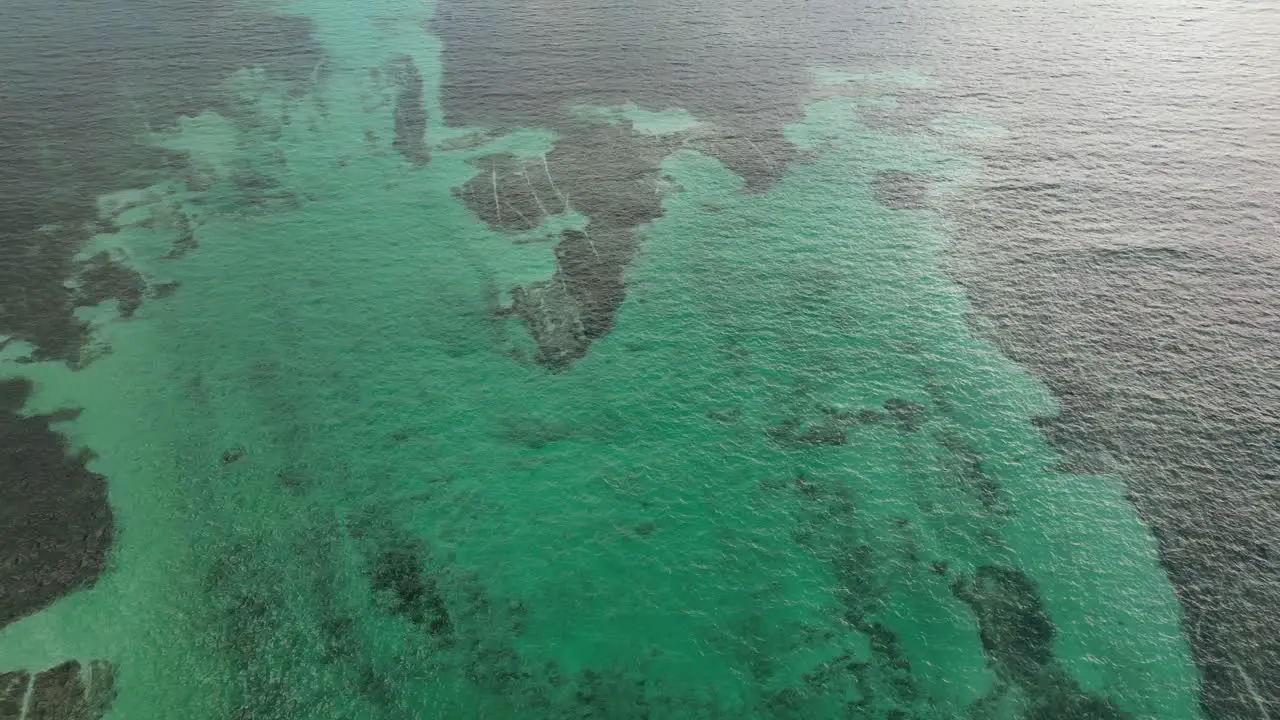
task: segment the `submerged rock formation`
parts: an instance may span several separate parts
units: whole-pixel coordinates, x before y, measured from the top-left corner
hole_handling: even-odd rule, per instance
[[[522,159],[506,153],[482,156],[472,161],[478,172],[456,192],[472,212],[494,230],[506,233],[528,233],[542,226],[550,218],[576,211],[588,219],[586,227],[555,232],[549,239],[555,241],[556,270],[551,277],[513,289],[510,312],[523,320],[537,345],[536,361],[550,370],[560,372],[585,355],[591,343],[609,333],[625,295],[624,273],[634,258],[639,242],[635,229],[662,216],[663,179],[659,163],[685,141],[680,136],[644,134],[627,125],[586,118],[565,125],[565,140],[544,156]]]
[[[92,584],[104,570],[113,535],[111,510],[107,502],[105,478],[87,469],[88,453],[74,453],[64,437],[53,430],[50,424],[76,416],[74,411],[26,417],[19,414],[32,388],[28,380],[0,380],[0,526],[5,532],[5,542],[0,543],[0,627],[43,608],[66,593]]]
[[[566,369],[577,359],[583,356],[590,342],[584,330],[578,308],[563,284],[553,278],[513,289],[513,301],[511,310],[524,321],[536,345],[536,361],[546,368],[557,371]]]
[[[510,232],[520,232],[534,230],[550,215],[558,215],[570,211],[566,200],[561,194],[552,177],[550,167],[541,160],[524,161],[508,152],[484,157],[474,163],[479,171],[473,178],[454,192],[474,214],[492,228]]]
[[[394,61],[389,73],[397,89],[395,105],[395,136],[392,144],[404,159],[415,165],[424,165],[430,160],[430,152],[424,140],[428,122],[422,76],[411,57],[403,56]]]
[[[952,585],[955,596],[970,606],[977,620],[982,646],[989,662],[1002,681],[979,705],[997,707],[1014,688],[1027,696],[1024,717],[1035,720],[1119,720],[1128,716],[1107,699],[1092,694],[1081,687],[1054,659],[1052,648],[1057,629],[1043,607],[1036,584],[1018,569],[988,565],[979,567],[971,578],[960,578]]]
[[[0,673],[0,720],[98,720],[106,715],[115,698],[115,673],[112,664],[103,660],[93,660],[86,666],[72,660],[35,674],[25,670]]]
[[[79,286],[76,300],[80,305],[91,306],[112,299],[119,300],[119,311],[122,317],[131,317],[141,305],[148,285],[140,273],[115,259],[105,252],[94,254],[78,277]]]

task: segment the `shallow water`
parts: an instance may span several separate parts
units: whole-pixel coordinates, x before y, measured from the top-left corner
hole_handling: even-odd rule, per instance
[[[502,7],[309,1],[270,11],[311,28],[312,68],[284,74],[246,66],[218,82],[217,103],[150,128],[140,142],[166,159],[148,183],[102,191],[82,261],[103,258],[76,276],[85,338],[72,363],[22,332],[2,347],[3,373],[33,383],[23,414],[82,408],[50,419],[106,481],[115,530],[107,569],[94,584],[0,630],[0,667],[40,671],[72,658],[110,662],[113,718],[536,717],[1200,717],[1201,680],[1156,540],[1128,495],[1137,482],[1110,464],[1081,462],[1041,432],[1060,407],[1045,384],[1003,355],[956,280],[970,277],[950,250],[1005,127],[985,116],[917,107],[920,91],[948,81],[919,67],[872,68],[834,52],[784,54],[778,77],[693,100],[677,75],[649,86],[572,65],[540,87],[500,72],[509,58],[486,56],[474,23]],[[773,49],[764,8],[717,17],[719,31],[747,39],[745,57]],[[635,57],[681,59],[692,11],[672,7],[669,56],[615,43],[608,67]],[[100,715],[38,694],[31,704],[58,718]],[[1266,712],[1263,691],[1243,669],[1242,706]],[[598,51],[586,35],[564,35],[565,55]],[[511,51],[556,25],[553,8]],[[712,53],[703,72],[743,72]],[[888,128],[885,113],[905,108],[907,120]],[[629,12],[615,7],[608,22],[628,27]],[[83,682],[100,686],[98,664]]]

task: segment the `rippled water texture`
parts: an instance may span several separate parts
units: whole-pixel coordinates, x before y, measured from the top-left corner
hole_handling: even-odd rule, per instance
[[[1200,129],[1135,127],[1126,143],[1108,139],[1123,106],[1089,92],[1100,74],[1160,108],[1141,76],[1178,86],[1177,58],[1127,58],[1117,7],[1032,11],[996,4],[921,10],[752,2],[731,7],[499,4],[496,0],[301,1],[278,7],[182,6],[175,0],[134,17],[107,3],[77,22],[14,9],[60,30],[3,55],[32,110],[2,126],[16,166],[3,183],[30,188],[6,201],[0,341],[0,523],[16,540],[0,551],[0,718],[388,718],[421,717],[1267,718],[1277,684],[1274,541],[1276,418],[1274,199],[1274,147],[1247,154],[1240,143],[1275,138],[1275,125],[1231,126],[1279,112],[1260,86],[1217,80],[1218,96],[1171,89],[1176,109],[1235,97]],[[1036,48],[1082,33],[1114,54],[1055,64],[1062,76],[993,58],[1032,43],[991,41],[993,21],[1015,28],[1039,11],[1052,17]],[[101,105],[46,89],[33,58],[76,64],[76,41],[115,64],[115,83]],[[1276,15],[1240,4],[1230,11],[1253,19],[1231,65],[1262,72]],[[1159,6],[1154,16],[1205,22],[1168,42],[1223,42],[1224,14]],[[1215,158],[1216,186],[1190,186],[1178,171],[1202,153]],[[90,43],[93,12],[135,44]],[[1043,107],[1023,111],[1016,79],[1030,76]],[[962,50],[938,49],[946,25]],[[1179,131],[1186,147],[1157,164]]]

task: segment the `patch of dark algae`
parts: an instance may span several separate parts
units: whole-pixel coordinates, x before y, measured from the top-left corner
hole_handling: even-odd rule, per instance
[[[25,671],[0,673],[0,720],[19,720],[23,712],[30,683],[30,675]]]
[[[79,305],[91,306],[110,299],[117,299],[120,303],[119,310],[122,317],[131,317],[141,305],[147,289],[147,283],[139,272],[116,261],[105,252],[94,255],[80,274],[77,300]]]
[[[426,165],[430,158],[430,152],[425,140],[428,123],[422,76],[416,65],[410,57],[404,56],[394,60],[388,73],[397,88],[394,117],[395,126],[393,146],[406,161],[418,166]]]
[[[112,514],[107,502],[105,478],[87,469],[89,453],[73,451],[66,439],[51,428],[53,422],[74,418],[75,411],[25,417],[19,414],[31,391],[31,384],[24,380],[0,380],[0,524],[6,535],[0,546],[0,627],[45,607],[66,593],[92,584],[104,570],[113,535]]]
[[[622,255],[631,256],[635,246],[629,242],[609,243],[602,253],[589,235],[578,230],[565,230],[555,250],[558,269],[551,279],[517,287],[513,292],[512,311],[525,321],[538,347],[537,359],[540,364],[555,371],[563,370],[585,354],[590,343],[608,333],[612,327],[614,316],[625,295],[623,273],[628,262],[622,260]]]
[[[525,161],[509,153],[484,156],[474,163],[479,173],[455,192],[472,212],[492,228],[512,232],[522,232],[536,229],[548,214],[560,214],[570,210],[551,176],[550,165],[544,166],[540,160]]]
[[[514,288],[512,305],[506,312],[523,319],[537,345],[537,363],[559,373],[585,355],[591,343],[610,332],[625,295],[624,274],[638,250],[637,228],[662,216],[660,161],[678,147],[683,139],[642,134],[624,123],[614,125],[594,119],[564,119],[560,127],[563,137],[550,154],[529,161],[506,154],[487,155],[472,162],[479,172],[457,192],[469,209],[496,231],[524,232],[536,229],[550,216],[574,210],[589,218],[585,230],[565,230],[555,237],[556,270],[551,277]]]
[[[435,578],[427,570],[424,549],[420,543],[406,540],[392,547],[380,550],[372,560],[368,573],[370,587],[378,601],[393,613],[402,616],[412,624],[426,628],[434,635],[446,636],[452,632],[452,622]]]
[[[34,674],[24,670],[0,674],[0,720],[98,720],[106,715],[115,698],[115,668],[107,661],[93,660],[86,667],[73,660]]]
[[[1120,720],[1129,716],[1109,701],[1086,692],[1053,660],[1052,649],[1056,628],[1043,608],[1035,584],[1017,569],[998,566],[982,566],[969,578],[956,579],[952,592],[970,607],[977,618],[983,650],[1001,682],[979,705],[994,707],[1000,706],[1015,687],[1031,700],[1023,716],[1029,720]]]
[[[852,628],[867,638],[871,657],[852,643],[822,671],[817,690],[855,699],[846,704],[844,717],[881,717],[902,720],[929,716],[928,702],[914,676],[911,663],[904,653],[897,633],[878,617],[886,602],[882,564],[894,562],[867,543],[855,520],[858,511],[853,491],[841,482],[824,482],[801,471],[790,478],[779,478],[761,483],[762,490],[789,495],[797,511],[793,540],[829,565],[833,580],[832,593],[838,613],[833,632],[843,633]],[[803,712],[785,716],[806,717]]]
[[[32,387],[26,380],[4,380],[0,382],[0,528],[4,528],[4,542],[0,544],[0,628],[41,609],[67,593],[93,584],[104,570],[113,535],[112,516],[106,497],[105,478],[86,469],[89,453],[72,451],[65,438],[51,428],[51,423],[75,418],[76,410],[26,417],[20,414]],[[104,716],[114,699],[114,668],[109,662],[94,659],[86,668],[73,660],[36,673],[25,669],[0,673],[0,720],[96,720]]]
[[[825,689],[851,688],[858,697],[847,706],[849,717],[915,718],[936,716],[917,679],[890,620],[882,615],[889,602],[885,578],[919,572],[948,574],[950,562],[936,559],[924,564],[916,552],[896,553],[867,540],[857,526],[857,494],[844,482],[800,472],[793,477],[762,481],[762,491],[787,496],[797,515],[792,539],[828,564],[834,581],[832,588],[841,627],[855,629],[869,640],[870,657],[852,648],[837,657],[821,673]],[[980,567],[970,576],[959,576],[952,585],[952,593],[969,607],[976,618],[983,654],[998,678],[992,690],[971,705],[966,716],[972,719],[1015,717],[1024,720],[1120,720],[1129,717],[1109,700],[1087,692],[1058,664],[1051,651],[1057,630],[1042,604],[1035,583],[1017,569],[990,565]],[[910,523],[901,518],[897,527],[904,532]]]

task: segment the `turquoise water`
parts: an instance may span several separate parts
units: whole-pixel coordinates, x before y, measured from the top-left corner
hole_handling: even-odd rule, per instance
[[[29,413],[81,406],[84,413],[58,428],[95,453],[119,526],[108,572],[93,586],[0,631],[0,667],[41,669],[70,658],[109,660],[116,667],[112,718],[570,717],[1198,718],[1198,680],[1153,539],[1125,498],[1122,477],[1067,473],[1032,422],[1056,409],[1044,388],[970,329],[965,297],[939,265],[948,229],[937,214],[876,199],[883,177],[928,178],[926,196],[944,199],[974,177],[979,165],[946,141],[999,134],[984,118],[938,117],[934,134],[889,135],[865,125],[862,113],[929,79],[815,67],[812,99],[784,135],[802,155],[766,193],[744,193],[744,180],[698,149],[717,127],[681,108],[579,107],[577,117],[669,143],[659,177],[635,190],[660,196],[664,215],[634,232],[639,244],[613,328],[567,368],[545,369],[522,317],[508,312],[516,286],[540,286],[555,301],[560,230],[594,227],[569,197],[540,199],[537,229],[506,232],[484,224],[457,193],[500,152],[541,167],[560,139],[550,128],[445,127],[440,105],[441,43],[425,30],[431,8],[391,0],[354,6],[317,0],[281,10],[311,18],[326,59],[304,95],[249,69],[226,79],[239,102],[221,115],[208,110],[148,139],[187,158],[174,177],[99,201],[118,231],[98,235],[83,255],[105,251],[172,292],[123,319],[114,300],[82,311],[93,324],[95,360],[77,371],[56,363],[17,363],[31,347],[10,342],[0,372],[35,381]],[[398,89],[388,70],[407,57],[422,76],[430,160],[416,161],[395,147]]]

